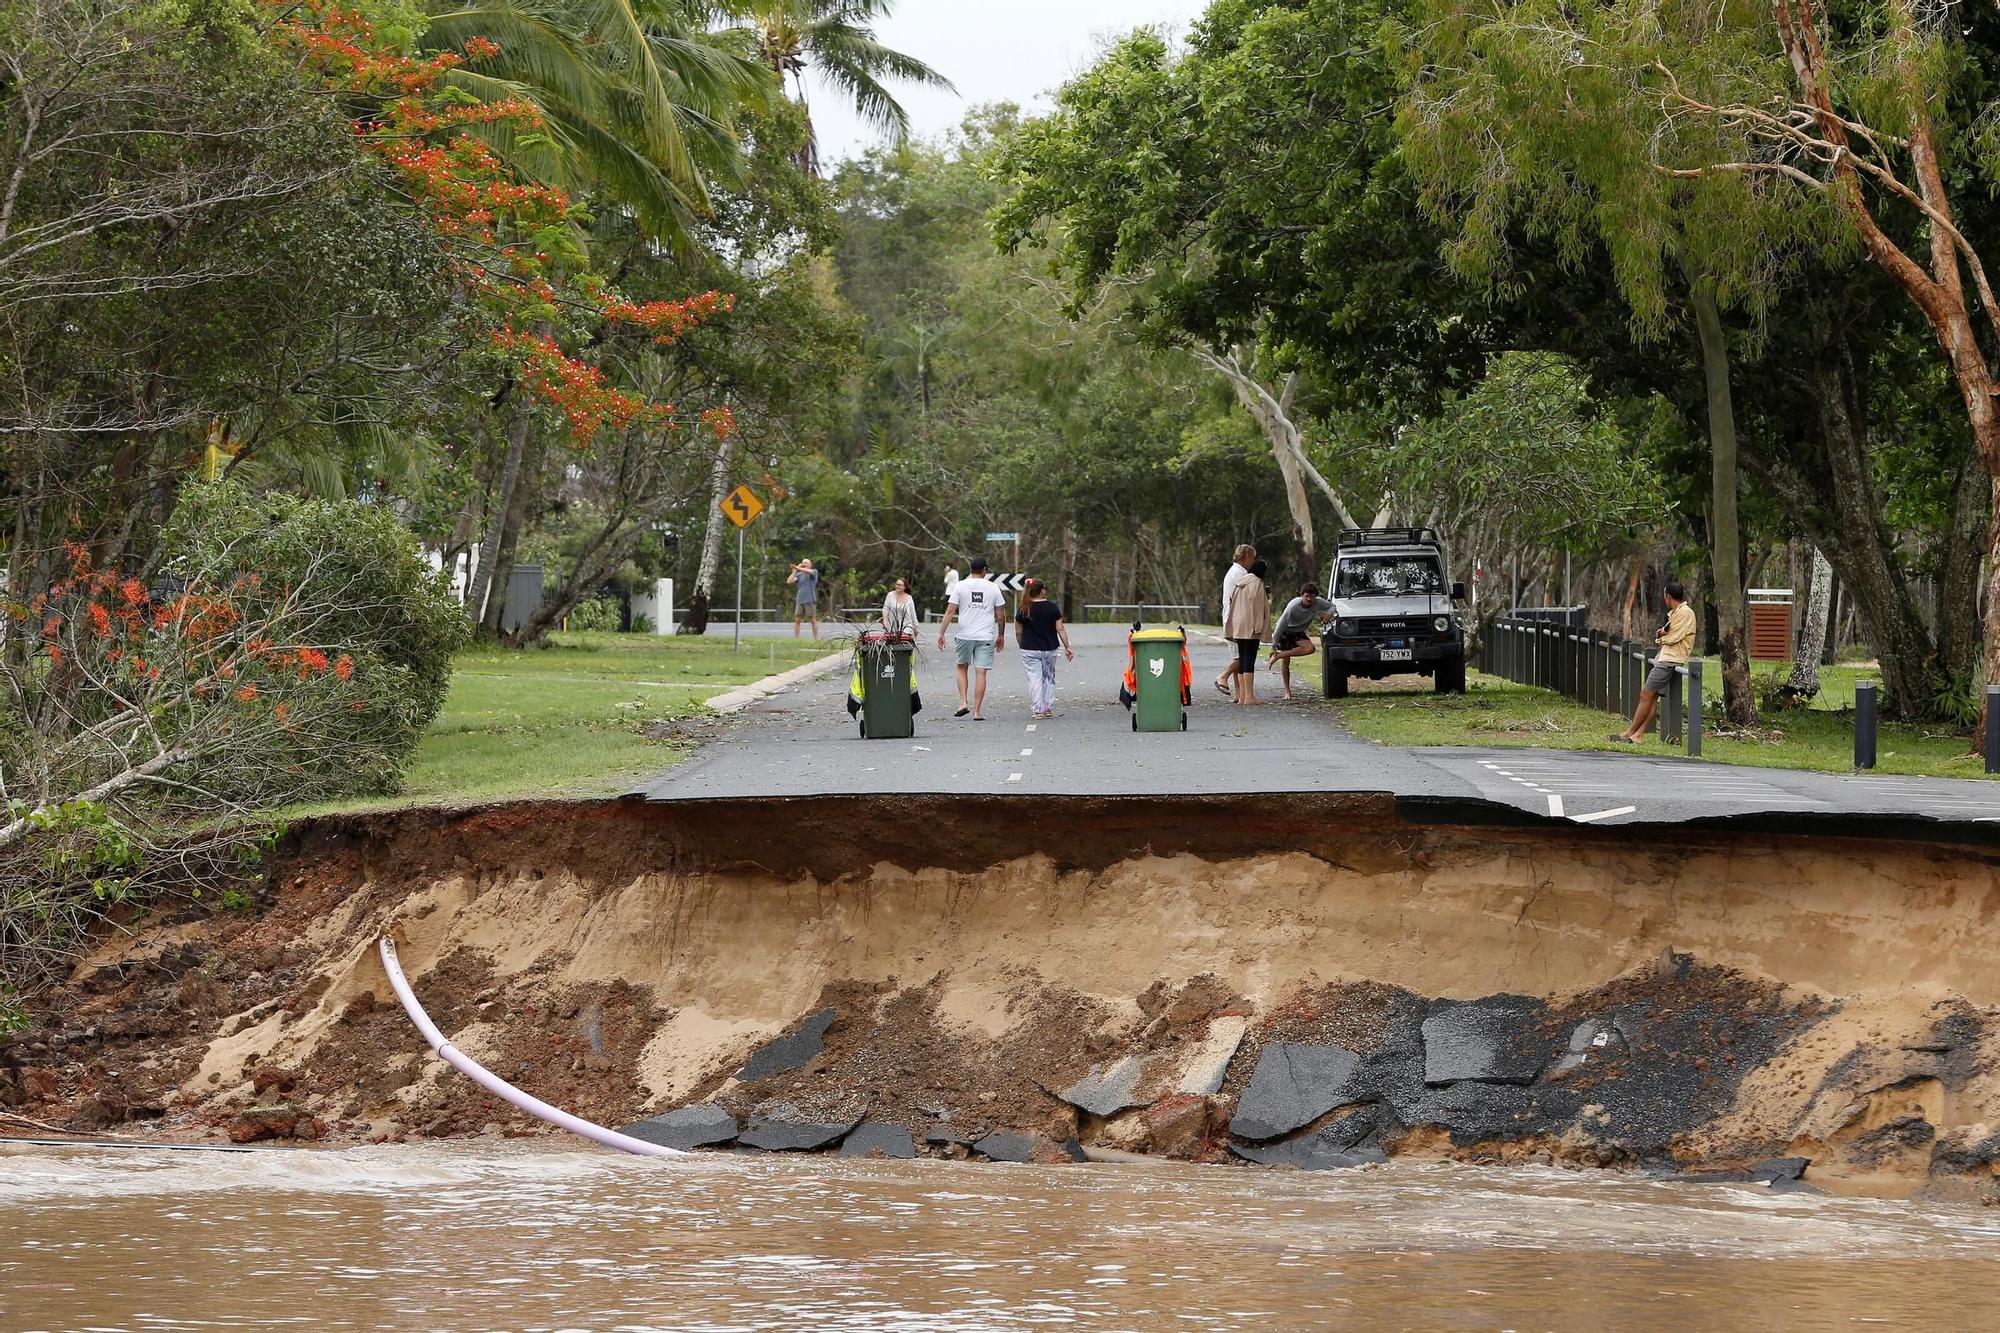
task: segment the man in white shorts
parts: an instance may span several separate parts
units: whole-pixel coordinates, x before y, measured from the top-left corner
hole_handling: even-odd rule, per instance
[[[952,586],[937,643],[941,650],[945,645],[946,634],[956,619],[958,626],[955,641],[959,706],[953,716],[982,720],[988,674],[998,651],[1004,649],[1004,611],[1001,588],[987,577],[987,561],[977,556],[969,564],[969,575]]]

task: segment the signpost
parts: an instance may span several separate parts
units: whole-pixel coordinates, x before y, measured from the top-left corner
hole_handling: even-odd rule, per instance
[[[740,485],[720,502],[725,515],[738,529],[738,553],[736,577],[736,605],[732,643],[732,651],[740,650],[741,629],[743,609],[744,542],[745,530],[766,508],[762,499],[746,485]]]
[[[1005,592],[1017,593],[1025,589],[1026,576],[1018,574],[993,574],[988,577]],[[1013,563],[1019,565],[1020,539],[1020,532],[987,532],[985,536],[988,543],[1014,543],[1016,550]]]

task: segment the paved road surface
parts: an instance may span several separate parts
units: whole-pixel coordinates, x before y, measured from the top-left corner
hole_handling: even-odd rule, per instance
[[[632,794],[662,800],[700,797],[858,793],[1196,794],[1313,791],[1392,792],[1412,811],[1465,812],[1467,803],[1490,804],[1505,813],[1610,825],[1753,817],[1776,824],[1820,824],[1866,817],[1948,821],[2000,837],[2000,782],[1825,774],[1721,765],[1660,755],[1469,747],[1399,748],[1359,740],[1338,724],[1336,712],[1308,701],[1318,691],[1316,658],[1299,681],[1300,702],[1241,709],[1226,702],[1209,683],[1229,656],[1219,642],[1195,636],[1195,700],[1186,734],[1136,734],[1115,695],[1127,659],[1122,627],[1081,625],[1072,629],[1078,660],[1060,665],[1058,717],[1037,722],[1029,718],[1024,674],[1011,638],[990,677],[986,722],[952,718],[956,697],[950,652],[923,638],[917,671],[925,705],[914,739],[861,741],[844,707],[845,678],[837,673],[748,708],[731,735]],[[1261,673],[1259,692],[1275,701],[1276,677]]]

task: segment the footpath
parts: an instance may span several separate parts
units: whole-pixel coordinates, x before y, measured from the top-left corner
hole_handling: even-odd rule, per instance
[[[1194,697],[1186,733],[1134,733],[1115,695],[1127,661],[1124,626],[1073,626],[1077,660],[1060,664],[1058,717],[1038,722],[1031,718],[1021,660],[1010,639],[990,675],[985,722],[957,718],[951,651],[937,649],[933,631],[919,641],[917,672],[924,705],[913,739],[862,741],[844,706],[847,673],[837,670],[743,703],[737,723],[704,753],[629,793],[648,800],[839,794],[1015,794],[1112,796],[1388,792],[1415,816],[1429,809],[1461,819],[1476,807],[1510,817],[1611,825],[1745,819],[1798,828],[1860,817],[1895,824],[1950,823],[1959,835],[2000,837],[2000,784],[1948,779],[1832,774],[1725,766],[1663,754],[1623,754],[1480,747],[1395,748],[1360,740],[1339,724],[1337,710],[1318,701],[1318,660],[1308,658],[1296,672],[1295,702],[1280,702],[1276,675],[1259,672],[1260,707],[1238,707],[1220,697],[1211,683],[1230,655],[1209,636],[1193,633]]]

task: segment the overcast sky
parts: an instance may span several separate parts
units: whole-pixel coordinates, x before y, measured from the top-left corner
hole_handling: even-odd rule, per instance
[[[890,89],[910,114],[914,134],[930,137],[957,126],[969,105],[1006,100],[1047,109],[1047,94],[1088,65],[1105,40],[1142,25],[1167,25],[1179,33],[1206,8],[1206,0],[898,0],[893,16],[877,26],[877,37],[892,48],[915,56],[951,79],[958,94],[894,85]],[[829,164],[864,151],[879,141],[854,115],[851,105],[821,86],[808,87],[823,157]]]

